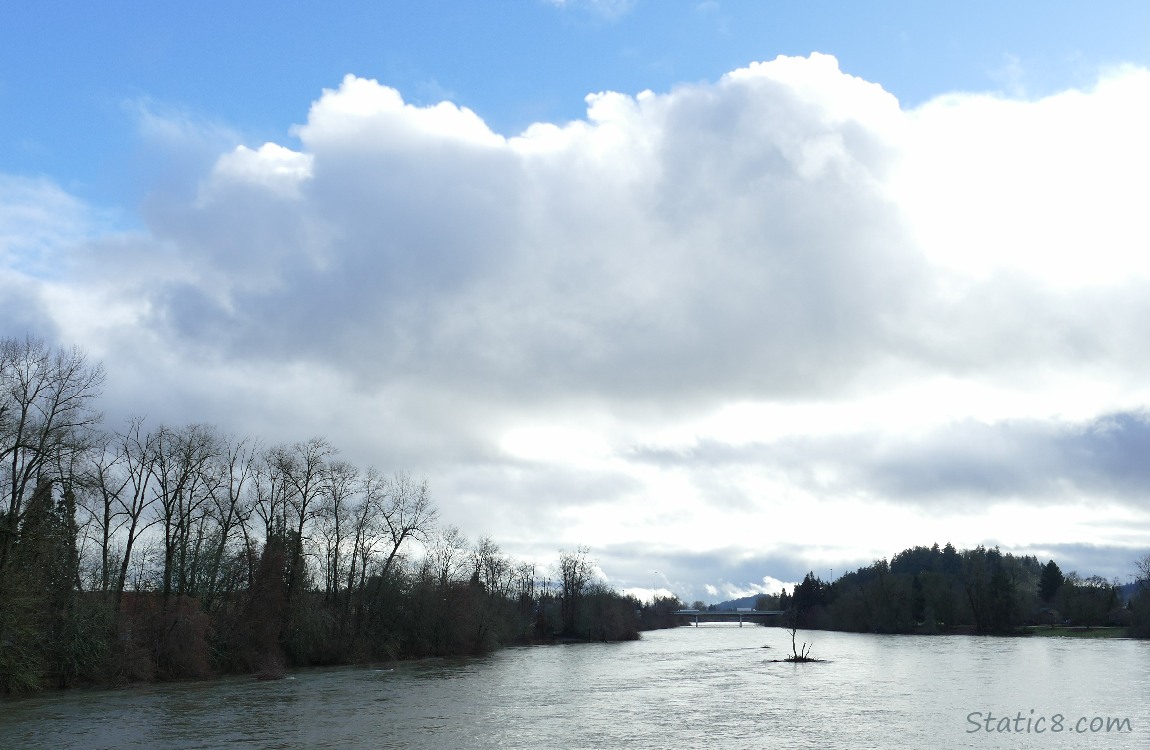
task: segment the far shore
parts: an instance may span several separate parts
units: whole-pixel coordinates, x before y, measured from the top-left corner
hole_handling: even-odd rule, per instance
[[[1103,627],[1065,626],[1052,627],[1045,625],[1023,627],[1023,632],[1030,635],[1049,637],[1091,638],[1130,638],[1127,627],[1107,626]]]
[[[964,628],[926,631],[921,629],[896,634],[919,636],[987,636],[1010,637],[1028,636],[1076,638],[1083,639],[1136,639],[1127,626],[1076,626],[1024,625],[1008,631],[989,633],[980,633]],[[799,628],[800,631],[851,632],[869,634],[865,631],[853,631],[818,628]],[[773,623],[757,623],[760,627],[787,628],[784,625]]]

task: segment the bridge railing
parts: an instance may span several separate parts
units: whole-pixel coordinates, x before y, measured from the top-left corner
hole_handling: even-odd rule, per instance
[[[752,619],[784,615],[784,610],[710,610],[682,609],[674,612],[673,615],[694,618],[694,623],[697,628],[701,618],[709,619],[732,620],[737,618],[741,627],[745,618]]]

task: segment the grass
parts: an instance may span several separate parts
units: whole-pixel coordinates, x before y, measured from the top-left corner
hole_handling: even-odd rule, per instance
[[[1098,627],[1088,628],[1077,626],[1057,626],[1052,628],[1048,626],[1029,626],[1023,630],[1032,635],[1050,637],[1095,638],[1128,638],[1127,627]]]

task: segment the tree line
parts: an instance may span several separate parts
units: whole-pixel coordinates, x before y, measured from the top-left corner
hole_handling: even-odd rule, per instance
[[[844,575],[828,583],[810,571],[799,584],[775,597],[760,597],[759,608],[791,611],[802,628],[883,633],[956,633],[1001,634],[1014,632],[1024,625],[1126,626],[1133,637],[1150,638],[1150,555],[1137,562],[1137,584],[1132,596],[1124,598],[1120,584],[1097,576],[1081,577],[1075,571],[1065,575],[1053,559],[1044,564],[1033,556],[1017,556],[981,546],[960,551],[948,543],[941,549],[937,543],[930,547],[917,546]]]
[[[0,694],[83,684],[111,684],[248,672],[274,678],[289,666],[336,664],[483,652],[503,644],[571,638],[606,640],[637,638],[638,628],[670,625],[677,599],[643,605],[597,581],[588,548],[565,551],[547,570],[505,555],[490,537],[471,541],[457,527],[441,524],[426,478],[361,468],[341,459],[336,448],[324,438],[267,447],[250,438],[235,438],[205,424],[150,426],[140,417],[117,429],[105,429],[96,407],[105,372],[79,349],[55,349],[34,338],[0,340],[0,684]]]

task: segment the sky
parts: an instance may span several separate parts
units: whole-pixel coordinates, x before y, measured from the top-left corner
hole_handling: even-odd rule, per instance
[[[1143,3],[685,2],[642,0],[524,0],[490,3],[433,1],[381,3],[12,3],[0,19],[0,334],[81,347],[108,372],[101,404],[110,428],[139,413],[155,423],[205,422],[276,445],[324,435],[350,462],[427,477],[442,517],[474,539],[488,534],[510,555],[544,564],[584,544],[611,585],[647,597],[655,590],[710,602],[777,589],[811,571],[827,579],[915,545],[991,546],[1125,582],[1150,546],[1150,144],[1150,7]]]

